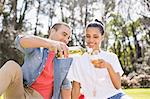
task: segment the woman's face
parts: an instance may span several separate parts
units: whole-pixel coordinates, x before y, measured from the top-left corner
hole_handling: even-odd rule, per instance
[[[86,29],[86,33],[85,40],[86,42],[88,47],[93,49],[94,50],[99,50],[100,44],[101,46],[101,42],[103,39],[103,37],[101,33],[100,32],[100,31],[98,27],[89,27]]]

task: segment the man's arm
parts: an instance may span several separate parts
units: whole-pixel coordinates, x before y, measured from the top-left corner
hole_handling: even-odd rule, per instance
[[[20,40],[20,45],[24,48],[40,48],[38,47],[48,48],[50,50],[57,52],[57,50],[62,51],[67,51],[68,48],[66,44],[62,42],[52,40],[40,37],[34,36],[23,36]]]
[[[70,99],[78,99],[80,94],[80,83],[79,83],[75,81],[73,81],[72,86],[72,94],[71,92],[72,98]]]

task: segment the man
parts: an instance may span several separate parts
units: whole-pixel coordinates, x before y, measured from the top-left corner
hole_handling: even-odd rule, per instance
[[[64,54],[64,57],[68,57],[68,49],[66,44],[69,42],[69,39],[71,35],[71,30],[69,26],[67,24],[63,23],[56,23],[56,24],[52,26],[51,30],[50,30],[48,39],[43,38],[35,36],[27,36],[21,35],[17,36],[15,41],[16,45],[16,46],[20,51],[24,53],[25,57],[24,58],[24,63],[20,69],[20,67],[17,63],[11,60],[5,63],[3,67],[0,70],[0,94],[1,96],[4,92],[4,99],[53,99],[70,99],[71,95],[70,83],[66,78],[67,73],[72,60],[71,58],[63,59],[56,59],[55,54],[59,51],[60,54]]]

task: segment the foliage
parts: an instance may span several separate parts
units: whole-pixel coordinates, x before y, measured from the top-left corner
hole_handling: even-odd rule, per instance
[[[140,87],[145,88],[150,88],[150,65],[149,60],[150,62],[150,56],[149,58],[150,54],[150,50],[149,48],[148,52],[145,53],[144,61],[141,63],[134,63],[133,65],[136,70],[137,71],[133,71],[128,74],[128,76],[124,75],[122,78],[122,86],[125,88],[142,88]]]
[[[23,62],[23,58],[21,52],[20,52],[16,49],[15,48],[14,44],[14,40],[16,33],[15,34],[12,30],[11,32],[9,31],[2,31],[0,37],[1,40],[0,45],[0,57],[1,55],[0,60],[0,68],[2,65],[3,64],[7,61],[12,59],[13,60],[17,62],[21,65]]]

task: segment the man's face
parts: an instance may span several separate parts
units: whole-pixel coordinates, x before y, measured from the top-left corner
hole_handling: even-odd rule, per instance
[[[71,29],[66,26],[62,25],[56,30],[54,29],[53,28],[50,34],[50,39],[63,42],[66,44],[68,44],[69,41],[71,36]]]

